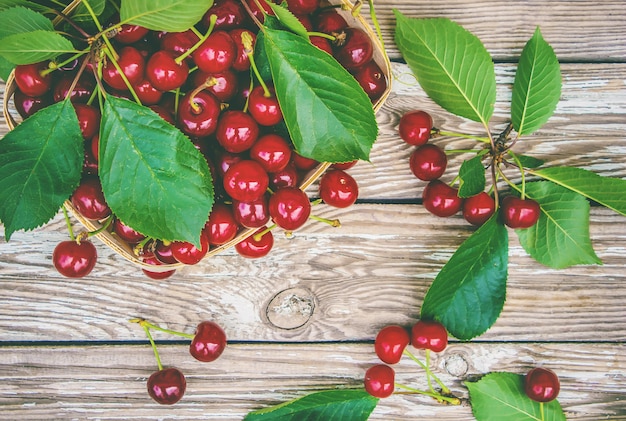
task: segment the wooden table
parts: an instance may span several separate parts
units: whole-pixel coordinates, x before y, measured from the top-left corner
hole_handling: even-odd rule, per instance
[[[458,21],[482,40],[496,62],[499,97],[493,122],[504,128],[517,56],[537,25],[562,62],[563,95],[552,119],[537,133],[516,146],[516,150],[541,158],[553,165],[574,165],[608,175],[626,178],[626,9],[620,0],[570,1],[465,1],[377,0],[377,10],[393,65],[394,90],[377,116],[381,131],[369,163],[361,162],[349,172],[360,182],[360,202],[345,211],[318,204],[315,214],[342,220],[341,229],[311,222],[289,239],[278,234],[274,251],[263,260],[246,260],[230,250],[159,282],[151,279],[98,242],[99,263],[90,276],[73,281],[62,277],[52,268],[51,255],[55,244],[67,237],[61,214],[44,227],[28,233],[20,232],[0,244],[0,420],[117,419],[237,420],[251,411],[322,389],[359,385],[367,368],[377,361],[372,344],[378,330],[389,323],[409,326],[416,321],[424,294],[440,268],[473,229],[459,216],[443,219],[429,215],[419,203],[424,183],[413,177],[407,165],[411,149],[397,137],[399,117],[408,110],[423,109],[433,114],[436,126],[480,133],[480,126],[454,117],[430,101],[409,73],[393,42],[393,6],[413,17],[446,16]],[[594,206],[591,212],[592,243],[604,264],[551,271],[528,258],[512,234],[507,300],[502,315],[492,329],[471,343],[454,342],[435,359],[436,371],[458,396],[467,396],[463,380],[492,371],[524,372],[538,364],[555,369],[562,379],[561,402],[570,420],[626,419],[626,218]],[[178,366],[188,377],[188,390],[182,401],[172,407],[159,406],[147,396],[145,381],[157,366],[142,329],[127,320],[139,316],[172,329],[193,332],[198,321],[213,320],[223,326],[231,342],[221,359],[206,365],[190,358],[186,342],[156,332],[163,364]],[[450,407],[413,395],[395,395],[379,403],[371,420],[427,419],[472,420],[470,406]],[[414,363],[404,360],[397,366],[398,380],[425,388],[424,376]],[[447,138],[441,144],[452,149],[468,143]],[[451,175],[463,161],[461,155],[450,162]]]

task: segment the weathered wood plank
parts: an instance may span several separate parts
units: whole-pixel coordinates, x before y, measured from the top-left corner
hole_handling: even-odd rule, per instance
[[[76,280],[63,279],[51,266],[50,257],[56,243],[66,236],[64,222],[59,216],[47,228],[31,233],[16,233],[9,243],[0,242],[0,303],[0,330],[3,340],[124,340],[141,338],[142,333],[125,321],[132,317],[143,317],[164,323],[177,330],[192,330],[199,318],[217,319],[235,340],[319,341],[372,339],[379,326],[390,323],[410,324],[416,320],[424,294],[439,270],[471,230],[460,216],[444,219],[431,216],[419,205],[390,205],[363,204],[340,210],[321,205],[315,211],[322,217],[339,218],[344,226],[335,229],[321,223],[310,222],[290,240],[277,233],[275,249],[268,257],[258,260],[243,259],[230,250],[192,267],[186,267],[170,279],[155,281],[98,242],[99,262],[90,276]],[[606,210],[594,209],[592,213],[591,234],[597,252],[604,262],[604,266],[585,266],[556,271],[542,267],[526,256],[512,231],[507,302],[499,322],[480,340],[499,341],[539,340],[618,341],[626,337],[626,274],[623,269],[623,256],[626,251],[626,227],[623,217]],[[286,300],[268,305],[275,295],[286,290]],[[292,329],[276,327],[267,321],[268,308],[277,325]]]
[[[123,419],[239,420],[249,411],[282,402],[314,391],[337,387],[360,387],[365,369],[378,362],[371,344],[306,344],[272,345],[263,344],[229,345],[219,360],[208,364],[200,363],[189,357],[186,344],[160,345],[159,350],[165,366],[175,365],[187,375],[187,392],[181,401],[172,407],[160,406],[150,400],[145,389],[146,378],[157,368],[148,343],[136,345],[95,346],[0,347],[0,379],[4,386],[0,392],[1,420],[95,419],[102,420]],[[468,397],[463,381],[494,371],[509,371],[522,374],[534,366],[549,366],[558,373],[561,380],[560,402],[570,420],[626,419],[624,376],[626,369],[626,355],[623,344],[474,344],[452,345],[434,359],[436,373],[459,397]],[[428,398],[398,394],[380,401],[372,415],[371,420],[411,419],[472,420],[471,408],[443,406]],[[395,368],[398,382],[424,389],[427,385],[422,370],[406,357]],[[422,360],[424,355],[414,351]]]
[[[421,0],[378,0],[374,2],[384,41],[391,58],[398,59],[400,55],[393,41],[393,35],[395,20],[392,9],[397,9],[409,17],[447,17],[457,22],[476,35],[484,44],[495,60],[517,60],[523,47],[538,25],[545,39],[552,45],[558,57],[562,60],[587,61],[617,60],[624,61],[626,57],[626,15],[622,2],[618,0],[593,1],[552,1],[548,2],[536,0],[518,2],[504,1],[473,1],[453,0],[436,2]],[[369,12],[366,7],[363,14],[369,18]]]

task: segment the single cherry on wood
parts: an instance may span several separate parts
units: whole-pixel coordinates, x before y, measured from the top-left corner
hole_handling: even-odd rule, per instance
[[[556,373],[549,369],[541,367],[537,367],[532,369],[526,374],[524,383],[525,385],[525,392],[528,397],[538,402],[549,402],[557,398],[560,391],[560,382]]]
[[[70,278],[80,278],[88,275],[94,269],[97,259],[97,250],[91,241],[85,240],[78,242],[75,240],[69,240],[58,243],[54,250],[52,257],[53,264],[58,272],[63,275]]]
[[[227,340],[225,332],[217,323],[210,321],[204,321],[198,324],[193,338],[190,345],[190,354],[196,359],[203,362],[210,362],[216,360],[223,352],[227,344]]]
[[[434,321],[421,320],[414,324],[411,330],[411,345],[417,349],[427,349],[436,352],[441,352],[447,347],[448,341],[448,334],[446,328],[441,323]]]
[[[409,145],[418,146],[427,143],[430,138],[433,125],[432,117],[427,113],[420,110],[406,112],[401,117],[398,128],[401,139]]]
[[[385,398],[390,396],[393,394],[395,387],[395,372],[393,368],[384,364],[380,364],[370,367],[366,372],[364,378],[364,386],[366,391],[371,395],[378,398]]]
[[[406,329],[398,325],[390,325],[381,329],[376,336],[374,345],[377,356],[384,362],[388,364],[395,364],[399,362],[407,345],[410,343],[410,336]]]
[[[147,385],[148,394],[157,402],[164,405],[171,405],[179,401],[183,396],[186,390],[186,379],[182,372],[176,368],[170,367],[155,372],[148,378]]]

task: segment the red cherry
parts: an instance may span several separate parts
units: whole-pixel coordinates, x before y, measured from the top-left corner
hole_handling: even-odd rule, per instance
[[[100,220],[107,217],[112,213],[105,200],[100,182],[97,177],[90,177],[85,179],[84,179],[71,196],[71,202],[78,212],[84,217],[91,220]]]
[[[225,151],[220,151],[217,155],[216,166],[219,176],[223,177],[230,167],[234,164],[243,160],[242,154],[233,153]]]
[[[233,215],[238,224],[248,228],[259,228],[265,226],[270,219],[268,205],[268,197],[266,193],[259,198],[253,201],[243,201],[233,200]]]
[[[367,33],[358,28],[352,27],[348,27],[343,30],[341,35],[336,39],[339,41],[334,51],[334,56],[341,65],[348,70],[353,71],[367,63],[373,58],[373,45],[371,40]]]
[[[140,82],[133,86],[133,88],[139,99],[144,106],[154,105],[159,103],[163,95],[163,91],[156,89],[148,79],[144,79],[140,81]]]
[[[93,269],[97,260],[97,251],[94,245],[89,241],[82,241],[79,243],[74,240],[69,240],[58,243],[53,252],[52,260],[55,267],[58,272],[63,275],[70,278],[80,278],[89,274]]]
[[[160,50],[153,54],[148,61],[146,65],[145,75],[155,88],[162,91],[167,91],[174,90],[182,86],[188,78],[189,69],[184,59],[180,64],[175,61],[177,54],[170,51]]]
[[[383,364],[379,364],[369,368],[366,372],[364,378],[364,382],[365,390],[371,395],[378,398],[385,398],[390,396],[394,392],[395,384],[395,372],[392,367]]]
[[[124,24],[119,28],[117,35],[115,35],[114,40],[122,44],[131,44],[136,42],[140,40],[150,32],[147,28],[138,25]]]
[[[96,135],[99,131],[101,115],[100,111],[96,108],[86,104],[76,103],[73,104],[79,123],[82,135],[85,140],[90,139]]]
[[[235,219],[232,208],[222,203],[216,203],[212,209],[204,229],[210,245],[222,245],[232,240],[236,235],[240,226]]]
[[[309,171],[316,167],[320,163],[313,159],[305,157],[301,155],[296,152],[292,152],[292,159],[297,169],[301,171]]]
[[[162,119],[166,121],[172,125],[176,124],[174,117],[170,111],[162,106],[158,105],[151,105],[147,107],[153,110],[153,111],[159,115]]]
[[[200,236],[201,247],[199,248],[191,243],[184,241],[175,241],[171,243],[172,256],[180,263],[188,265],[194,265],[201,261],[208,252],[209,248],[209,244],[207,236],[203,232]]]
[[[145,64],[144,59],[140,52],[135,47],[127,46],[119,50],[118,55],[117,63],[130,84],[134,86],[143,79]],[[110,59],[104,64],[102,71],[102,79],[111,87],[118,90],[126,91],[128,88],[117,68]]]
[[[13,99],[16,109],[22,118],[25,119],[29,117],[38,111],[52,104],[52,100],[51,95],[47,95],[35,97],[29,96],[23,93],[18,89],[14,94]]]
[[[179,401],[184,395],[186,388],[186,381],[185,377],[181,371],[175,368],[165,368],[154,373],[148,378],[147,385],[148,393],[152,399],[161,404],[170,405]]]
[[[343,170],[347,170],[351,168],[358,163],[358,160],[353,160],[355,161],[351,161],[340,163],[333,163],[331,166],[331,168]]]
[[[275,190],[281,189],[285,187],[298,187],[299,177],[298,171],[292,160],[283,170],[276,172],[270,174],[270,189]]]
[[[145,239],[145,236],[127,225],[117,218],[114,219],[113,226],[113,231],[124,241],[128,243],[135,244]]]
[[[95,79],[91,76],[89,74],[83,73],[74,87],[70,95],[70,100],[74,103],[78,102],[81,103],[86,103],[93,93],[95,86]],[[53,91],[53,102],[59,102],[65,100],[69,93],[69,90],[73,83],[75,76],[73,75],[67,75],[61,77],[54,86]]]
[[[247,3],[251,12],[253,16],[261,22],[264,22],[265,14],[274,15],[274,13],[267,1],[263,1],[259,2],[253,1]]]
[[[219,101],[210,93],[206,91],[201,91],[192,96],[193,92],[187,93],[181,100],[178,109],[177,122],[182,132],[194,137],[205,137],[214,133],[218,125],[221,110]]]
[[[532,227],[538,220],[541,213],[541,209],[539,203],[531,199],[523,199],[513,196],[507,196],[502,201],[500,210],[504,223],[511,228],[518,229],[516,228],[522,229]]]
[[[259,138],[252,146],[249,152],[250,154],[250,158],[260,163],[268,173],[274,173],[283,170],[289,163],[291,158],[292,150],[290,143],[281,136],[270,133]]]
[[[269,212],[272,219],[279,227],[289,231],[295,230],[301,227],[309,218],[311,211],[311,206],[310,201],[306,193],[298,188],[294,187],[286,187],[276,191],[270,196],[269,203]]]
[[[314,20],[315,27],[317,31],[325,33],[330,34],[334,32],[338,32],[348,27],[348,23],[338,12],[333,9],[326,9],[317,14]]]
[[[371,60],[360,68],[357,71],[354,76],[369,97],[371,101],[375,101],[380,98],[387,88],[387,79],[381,68],[375,61]]]
[[[151,271],[142,267],[142,272],[147,276],[152,279],[159,280],[166,279],[172,276],[176,271],[175,269],[160,272],[156,271]],[[148,265],[159,266],[165,264],[154,255],[149,255],[142,257],[142,261]]]
[[[398,128],[400,137],[408,144],[418,146],[425,144],[430,138],[433,125],[432,117],[427,113],[423,111],[411,111],[406,113],[401,117]]]
[[[458,196],[458,190],[446,184],[439,180],[433,180],[423,189],[423,206],[431,213],[440,217],[449,217],[459,212],[462,207],[463,199]]]
[[[236,45],[228,33],[224,31],[219,30],[213,32],[192,54],[194,62],[200,70],[210,73],[216,73],[224,71],[230,68],[236,57]]]
[[[237,92],[238,86],[237,79],[237,75],[230,70],[212,74],[204,72],[198,70],[193,73],[193,80],[194,86],[199,86],[204,84],[210,82],[205,89],[214,95],[219,100],[223,102],[227,102],[233,98]]]
[[[448,334],[445,328],[441,323],[434,321],[429,321],[421,320],[414,324],[411,331],[411,345],[417,349],[428,349],[434,352],[441,352],[447,347],[448,341]]]
[[[175,53],[175,57],[185,53],[199,41],[199,37],[190,29],[182,32],[171,32],[164,34],[160,41],[160,45],[161,49]]]
[[[425,181],[430,181],[440,178],[445,172],[447,165],[447,157],[444,151],[436,145],[432,144],[426,144],[420,146],[413,151],[409,160],[409,165],[412,172],[418,179]]]
[[[389,325],[380,330],[376,336],[374,345],[377,356],[384,362],[388,364],[395,364],[399,362],[402,356],[404,350],[410,341],[409,333],[403,327],[396,325]]]
[[[268,88],[269,92],[269,96],[265,96],[265,95],[262,85],[258,85],[253,88],[249,95],[249,112],[260,125],[265,126],[272,126],[277,124],[284,118],[273,87]]]
[[[154,256],[161,262],[165,264],[174,264],[178,262],[173,255],[171,245],[171,243],[165,243],[159,240],[156,243],[154,251]]]
[[[320,198],[328,205],[340,208],[345,208],[350,206],[356,202],[359,192],[358,185],[354,178],[342,170],[333,169],[328,171],[321,177],[319,185]]]
[[[215,133],[216,138],[220,145],[227,151],[233,153],[240,153],[250,149],[257,139],[259,134],[259,127],[255,120],[247,113],[237,110],[230,110],[222,113],[219,119]]]
[[[495,212],[495,201],[490,195],[485,192],[482,192],[478,194],[464,199],[463,206],[463,215],[466,220],[473,225],[480,226],[484,224]]]
[[[274,242],[272,231],[268,231],[263,227],[258,229],[255,233],[246,238],[235,245],[235,250],[242,256],[248,258],[258,258],[266,256],[272,249]],[[265,232],[258,239],[254,238],[262,232]]]
[[[233,164],[226,172],[223,178],[224,188],[226,192],[232,199],[247,202],[255,201],[261,197],[266,191],[269,185],[269,177],[267,173],[259,163],[255,161],[246,159]]]
[[[240,27],[247,21],[247,13],[239,0],[215,0],[212,6],[202,18],[201,22],[205,28],[208,28],[210,24],[210,19],[212,15],[216,15],[215,28],[218,29],[228,29]]]
[[[236,54],[234,62],[232,64],[232,68],[238,72],[242,72],[246,71],[250,69],[250,60],[245,48],[243,44],[242,36],[245,32],[249,35],[252,41],[252,46],[254,46],[256,41],[256,34],[249,30],[242,28],[237,28],[230,31],[229,30],[229,34],[233,40],[235,44],[236,48]]]
[[[537,402],[549,402],[557,398],[560,391],[560,382],[556,373],[549,369],[540,367],[537,367],[530,370],[525,377],[525,392],[528,397]]]
[[[318,9],[320,5],[320,0],[286,0],[287,6],[290,11],[295,14],[304,15],[312,13]]]
[[[323,37],[319,36],[310,36],[310,42],[321,50],[331,55],[333,54],[332,45],[329,40]]]
[[[31,64],[19,65],[15,66],[14,74],[15,82],[21,92],[28,96],[35,97],[41,96],[50,91],[52,84],[52,75],[49,73],[44,76],[41,71],[48,69],[48,62],[46,61]]]
[[[196,359],[203,362],[210,362],[216,360],[223,352],[227,344],[227,339],[224,330],[216,323],[209,321],[203,321],[197,326],[194,337],[190,345],[190,354]]]
[[[92,155],[96,163],[99,161],[99,134],[97,134],[92,137],[89,147],[91,148]]]

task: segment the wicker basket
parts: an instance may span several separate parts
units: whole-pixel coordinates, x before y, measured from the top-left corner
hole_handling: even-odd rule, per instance
[[[346,0],[322,1],[323,5],[342,5],[337,10],[346,20],[350,27],[357,27],[369,34],[374,46],[374,55],[373,59],[381,68],[387,79],[387,89],[373,105],[374,111],[378,111],[382,106],[389,95],[391,88],[391,71],[390,62],[376,34],[362,16],[353,16],[351,12],[353,4]],[[123,241],[113,233],[103,229],[96,236],[104,243],[124,258],[144,269],[154,272],[163,272],[182,267],[184,264],[167,264],[155,266],[144,263],[134,252],[132,246]],[[10,102],[16,89],[13,71],[7,79],[5,94],[3,98],[3,114],[8,126],[12,130],[18,123],[10,111],[12,107]],[[223,251],[235,245],[256,232],[259,228],[247,228],[241,229],[234,239],[222,245],[210,249],[204,258],[207,258]],[[103,227],[100,222],[87,219],[80,215],[68,199],[63,205],[89,232],[99,230]],[[304,190],[313,184],[329,167],[331,163],[322,163],[305,175],[299,187]],[[74,0],[63,12],[69,14],[79,4],[81,0]]]

